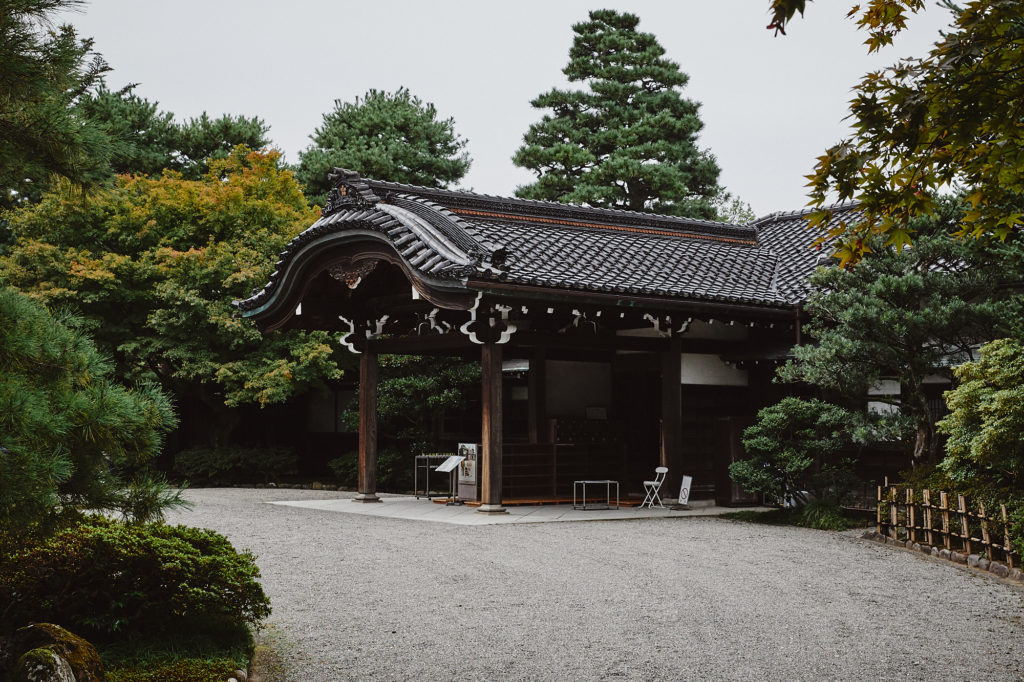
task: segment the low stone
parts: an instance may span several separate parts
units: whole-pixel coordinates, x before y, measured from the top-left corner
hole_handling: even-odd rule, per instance
[[[951,558],[951,553],[949,549],[948,549],[942,548],[944,549],[939,550],[939,556],[947,560]]]
[[[43,649],[49,651],[67,663],[72,674],[71,680],[79,682],[102,682],[105,678],[103,664],[95,648],[89,642],[57,625],[45,623],[36,623],[16,631],[11,643],[15,652],[26,652]],[[62,678],[40,678],[57,680]]]
[[[323,490],[324,488],[323,484],[318,481],[314,481],[311,485],[312,490]]]
[[[967,556],[961,552],[953,551],[950,555],[951,560],[957,563],[962,564],[967,564]]]
[[[932,556],[939,556],[940,554],[940,550],[936,547],[931,547],[931,548],[930,552]]]
[[[1024,571],[1016,567],[1009,570],[1008,575],[1008,579],[1013,580],[1020,582],[1024,582]]]
[[[891,545],[895,545],[897,541],[893,538],[889,536],[888,535],[885,539],[885,543]]]
[[[921,551],[921,547],[920,543],[914,542],[911,544],[911,548],[915,551]]]
[[[912,549],[914,544],[911,540],[907,540],[906,542],[905,540],[904,546],[909,549]]]
[[[333,491],[337,491],[339,486],[331,484],[329,484],[324,486],[325,491],[326,490]]]
[[[928,554],[932,554],[934,549],[936,549],[931,546],[927,545],[921,545],[919,550],[923,553]]]
[[[237,678],[238,682],[247,682],[248,675],[245,670],[239,669],[235,671],[235,678]]]
[[[276,483],[272,482],[268,483],[266,485],[267,488],[276,488],[278,487]]]
[[[300,487],[303,489],[313,489],[313,484],[304,484]]]
[[[73,671],[68,661],[59,655],[49,647],[40,647],[28,651],[19,657],[14,671],[10,678],[11,682],[77,682]]]
[[[991,562],[988,558],[984,557],[980,557],[978,561],[978,568],[982,570],[988,570]]]
[[[981,556],[977,554],[970,554],[967,558],[967,562],[968,566],[973,567],[978,567]]]
[[[989,572],[993,573],[999,577],[1004,578],[1008,577],[1009,572],[1009,568],[1005,564],[998,562],[991,562],[989,568]]]

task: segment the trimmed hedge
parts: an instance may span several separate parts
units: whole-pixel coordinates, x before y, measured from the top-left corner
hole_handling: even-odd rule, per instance
[[[258,582],[259,570],[251,552],[237,552],[224,536],[209,530],[162,524],[126,525],[100,517],[89,517],[80,525],[61,531],[33,545],[0,557],[0,608],[0,630],[16,628],[32,621],[57,622],[96,642],[111,641],[125,634],[146,638],[195,629],[218,631],[220,622],[225,631],[236,631],[238,624],[255,625],[270,613],[269,601]]]
[[[271,448],[222,447],[224,448],[193,448],[176,453],[173,468],[175,474],[191,481],[212,484],[224,484],[261,481],[267,483],[286,475],[294,473],[297,467],[297,456],[290,450]]]

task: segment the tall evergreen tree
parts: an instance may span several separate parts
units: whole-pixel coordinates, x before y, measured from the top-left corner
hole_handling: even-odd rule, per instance
[[[167,169],[179,171],[186,179],[199,180],[209,168],[208,159],[226,159],[237,145],[242,145],[252,149],[260,149],[268,145],[267,126],[260,118],[226,115],[211,119],[205,112],[200,117],[181,123],[176,122],[172,113],[158,110],[158,104],[135,94],[133,84],[119,91],[112,91],[102,85],[93,93],[86,93],[75,106],[83,117],[101,126],[112,141],[111,167],[115,173],[157,175]]]
[[[336,100],[334,110],[324,115],[322,124],[311,137],[313,144],[301,153],[296,175],[305,186],[310,202],[323,204],[330,188],[326,175],[335,167],[348,168],[375,179],[426,186],[445,188],[461,179],[469,169],[470,159],[464,148],[467,141],[455,133],[453,118],[440,120],[434,104],[424,103],[403,87],[393,93],[371,90],[361,99],[357,97],[354,103]]]
[[[679,94],[688,81],[678,64],[664,57],[665,51],[653,34],[637,31],[638,16],[609,10],[590,11],[589,20],[572,26],[575,36],[568,65],[562,71],[572,83],[586,83],[587,90],[551,90],[530,102],[535,108],[552,110],[526,132],[524,142],[512,158],[515,164],[536,172],[537,182],[518,188],[517,196],[710,219],[716,217],[714,202],[723,192],[717,182],[720,170],[712,154],[698,148],[695,140],[703,125],[698,116],[699,104]]]
[[[100,56],[92,52],[92,40],[79,40],[73,28],[66,25],[53,29],[49,23],[54,13],[81,4],[73,0],[6,0],[0,7],[0,208],[37,199],[46,189],[54,175],[84,186],[98,185],[110,177],[110,144],[100,125],[75,115],[74,105],[83,94],[96,86],[109,68]]]

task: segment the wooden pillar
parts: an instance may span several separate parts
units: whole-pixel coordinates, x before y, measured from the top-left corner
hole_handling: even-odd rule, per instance
[[[502,457],[503,453],[502,432],[502,346],[489,341],[481,346],[482,406],[481,505],[477,511],[485,513],[508,513],[502,505]]]
[[[663,488],[662,499],[671,496],[665,493],[677,488],[684,472],[682,471],[681,376],[681,338],[675,335],[670,341],[668,349],[662,352],[661,363],[661,442],[660,465],[669,469]]]
[[[528,379],[528,437],[531,444],[549,441],[549,431],[547,427],[546,394],[546,353],[544,348],[536,348],[533,352],[530,359]]]
[[[360,357],[359,406],[358,492],[354,502],[381,502],[376,493],[377,463],[377,396],[378,358],[376,353],[365,351]]]

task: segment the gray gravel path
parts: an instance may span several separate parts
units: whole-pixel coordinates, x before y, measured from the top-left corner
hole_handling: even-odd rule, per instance
[[[290,680],[860,680],[1024,680],[1024,588],[912,553],[858,539],[854,533],[840,534],[699,518],[467,527],[272,505],[266,501],[339,497],[342,493],[293,490],[200,489],[188,493],[196,508],[173,514],[169,521],[216,529],[257,555]]]

